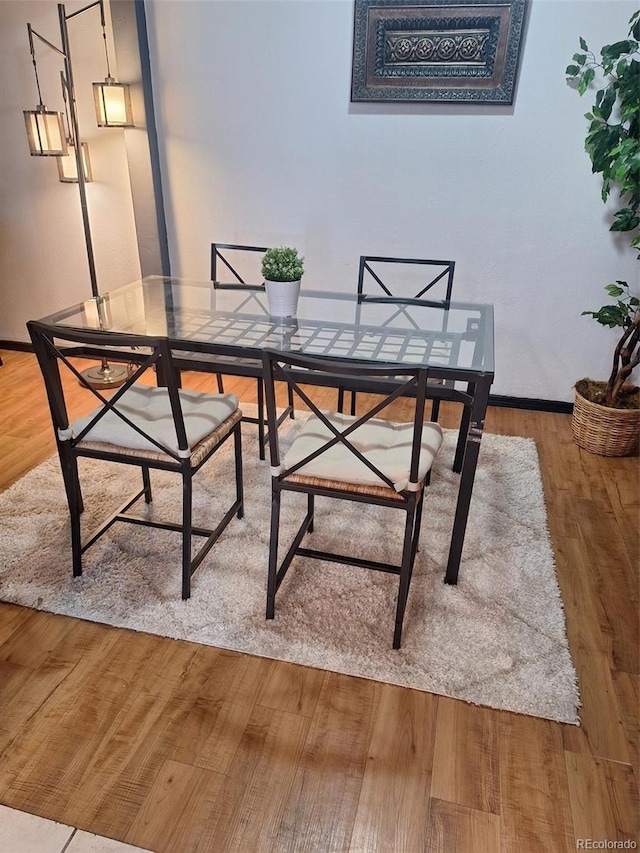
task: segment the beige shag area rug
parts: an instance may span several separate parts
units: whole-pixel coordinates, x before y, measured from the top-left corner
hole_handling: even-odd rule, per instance
[[[577,680],[567,643],[564,616],[549,537],[536,447],[532,440],[487,434],[483,437],[458,585],[449,587],[443,581],[459,479],[451,470],[456,433],[448,430],[427,491],[421,540],[405,618],[402,650],[391,649],[398,578],[392,575],[296,557],[277,595],[275,621],[265,621],[265,593],[270,511],[270,475],[268,463],[257,460],[254,427],[244,431],[246,509],[244,520],[234,519],[193,578],[191,600],[183,602],[180,596],[180,535],[118,523],[84,555],[84,576],[72,578],[66,501],[57,456],[35,469],[0,496],[0,600],[112,625],[298,663],[433,692],[474,703],[569,723],[579,723]],[[400,548],[404,514],[390,509],[317,498],[314,548],[345,549],[396,562]],[[86,531],[139,486],[139,470],[82,459],[81,475],[86,509],[82,520]],[[232,500],[233,462],[230,443],[203,468],[195,482],[194,522],[214,526]],[[180,477],[155,471],[152,511],[162,518],[180,519],[181,496]],[[304,512],[304,497],[284,495],[281,544],[290,541]]]

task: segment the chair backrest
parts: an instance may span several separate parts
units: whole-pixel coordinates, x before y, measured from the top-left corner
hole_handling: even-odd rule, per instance
[[[425,300],[441,302],[447,302],[451,300],[455,262],[429,259],[405,259],[362,255],[359,262],[358,291],[358,301],[390,298]]]
[[[211,280],[215,287],[233,287],[264,288],[264,279],[261,272],[261,260],[267,249],[262,247],[249,246],[236,244],[211,243]]]
[[[100,330],[77,331],[71,329],[67,332],[58,327],[37,321],[29,321],[27,325],[43,377],[55,433],[58,444],[66,440],[74,447],[110,413],[117,418],[116,423],[125,424],[135,432],[134,439],[179,461],[190,454],[181,396],[178,386],[178,373],[173,364],[172,352],[167,338],[159,337],[113,335]],[[168,395],[176,436],[171,435],[173,449],[159,441],[142,427],[139,419],[135,424],[131,419],[125,396],[136,383],[150,391],[162,391]],[[84,376],[82,360],[86,357],[98,359],[123,357],[121,347],[130,349],[130,375],[124,384],[114,390],[98,389]],[[71,418],[68,408],[67,391],[75,379],[97,399],[98,403],[93,415],[75,435],[70,435],[69,425],[75,420],[75,413]],[[155,370],[163,377],[164,389],[149,388],[151,382],[139,383],[144,373]]]
[[[263,350],[263,371],[267,409],[268,432],[272,475],[281,476],[292,474],[334,446],[340,444],[344,446],[383,482],[394,489],[394,483],[354,446],[349,440],[350,435],[380,413],[399,397],[409,397],[405,404],[413,408],[413,425],[409,482],[415,485],[418,481],[428,369],[424,368],[356,363],[352,361],[322,359],[316,356],[304,356],[270,350]],[[344,383],[346,377],[369,377],[379,380],[392,379],[394,384],[388,394],[381,399],[378,395],[368,411],[347,419],[345,428],[340,431],[329,418],[328,413],[318,408],[301,386],[310,370],[320,372],[338,386]],[[280,448],[278,416],[276,406],[275,381],[286,383],[289,389],[302,400],[326,428],[332,437],[304,458],[299,460],[286,471],[283,467],[284,457]]]

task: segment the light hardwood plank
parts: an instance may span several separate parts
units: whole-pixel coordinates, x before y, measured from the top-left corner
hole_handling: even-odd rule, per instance
[[[636,782],[640,787],[640,736],[639,729],[640,707],[640,677],[628,673],[613,671],[612,676],[613,683],[621,716],[620,723],[627,741],[630,761],[634,769]]]
[[[621,716],[609,662],[606,655],[595,651],[589,655],[584,655],[577,668],[583,706],[580,711],[581,728],[567,727],[563,729],[564,746],[567,750],[579,752],[588,752],[595,757],[602,758],[629,764],[631,758],[624,728],[621,724]]]
[[[487,709],[466,704],[440,696],[438,704],[431,797],[439,800],[466,806],[478,811],[500,815],[500,776],[498,762],[498,741],[499,715]]]
[[[501,786],[501,853],[521,853],[525,851],[544,851],[548,853],[568,853],[576,850],[571,817],[571,809],[560,727],[550,722],[513,714],[504,714],[500,720],[499,751]]]
[[[640,674],[640,623],[638,619],[639,593],[637,578],[637,568],[627,564],[625,551],[612,552],[611,541],[620,541],[618,524],[611,505],[600,500],[596,501],[578,501],[577,516],[580,533],[589,562],[591,575],[596,583],[598,596],[603,605],[601,624],[601,629],[611,635],[612,663],[616,669]],[[619,629],[614,632],[613,623]]]
[[[194,743],[194,732],[186,723],[192,712],[193,706],[209,678],[220,656],[220,650],[186,643],[179,643],[193,653],[182,661],[183,669],[178,665],[174,670],[174,678],[163,680],[163,692],[146,690],[143,684],[128,712],[122,719],[115,735],[116,748],[110,749],[106,742],[101,767],[108,768],[98,794],[89,805],[89,810],[76,810],[82,819],[99,834],[123,840],[129,831],[166,761],[184,745]],[[163,640],[161,650],[170,641]]]
[[[631,768],[624,765],[599,760],[590,755],[565,752],[571,806],[576,842],[583,840],[638,843],[638,797]]]
[[[245,728],[236,754],[226,774],[218,796],[206,819],[198,849],[210,853],[241,851],[254,851],[258,853],[269,853],[280,846],[279,829],[303,750],[310,723],[310,719],[256,705],[252,715]]]
[[[27,608],[7,603],[5,602],[0,610],[0,653],[1,647],[21,625],[31,617],[31,610]]]
[[[429,832],[428,815],[424,805],[429,801],[436,725],[437,698],[429,694],[383,685],[380,706],[370,746],[350,848],[354,851],[383,850],[424,850]]]
[[[326,671],[309,668],[304,668],[282,661],[272,661],[269,674],[262,688],[257,700],[259,704],[275,709],[300,714],[304,716],[313,716],[317,705],[318,699],[329,676]]]
[[[20,630],[13,633],[5,642],[0,645],[0,660],[19,664],[36,669],[47,658],[53,648],[60,643],[65,636],[73,627],[73,623],[54,614],[46,613],[35,616],[36,611],[31,611],[28,618],[21,623]]]
[[[331,673],[324,680],[291,792],[287,800],[278,834],[280,851],[321,850],[325,852],[348,850],[355,818],[374,724],[379,711],[382,684]]]
[[[472,809],[468,806],[432,798],[430,802],[429,821],[429,839],[423,850],[432,853],[458,853],[458,851],[474,851],[474,853],[499,853],[501,848],[500,835],[500,821],[499,816]]]
[[[223,773],[227,773],[240,744],[269,669],[261,659],[250,656],[221,651],[209,670],[208,677],[193,701],[184,719],[176,718],[167,736],[175,742],[175,746],[168,755],[176,761]]]
[[[206,836],[207,817],[215,807],[215,803],[224,782],[224,775],[174,761],[168,759],[163,764],[126,837],[127,843],[161,853],[189,853],[211,849]]]

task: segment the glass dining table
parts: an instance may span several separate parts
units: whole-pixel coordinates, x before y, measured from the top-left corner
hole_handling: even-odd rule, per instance
[[[394,365],[420,365],[429,369],[429,377],[437,381],[430,386],[430,396],[462,403],[463,411],[454,468],[461,473],[445,578],[447,584],[457,582],[490,388],[494,377],[494,345],[493,306],[482,303],[444,302],[378,297],[302,288],[295,318],[271,318],[264,287],[196,281],[171,277],[149,276],[42,318],[43,322],[66,329],[101,329],[112,334],[162,336],[180,343],[189,342],[191,369],[214,372],[229,359],[246,359],[245,375],[261,378],[261,351],[266,348],[317,356],[324,362],[336,359],[353,361],[354,371],[347,387],[353,391],[376,391],[375,387],[358,378],[358,364],[376,362]],[[305,378],[312,384],[326,385],[329,380],[324,374]],[[127,360],[127,354],[114,350],[107,357]]]

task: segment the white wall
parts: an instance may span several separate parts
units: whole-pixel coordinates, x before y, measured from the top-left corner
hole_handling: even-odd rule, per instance
[[[360,253],[456,259],[455,297],[495,303],[497,368],[494,393],[557,400],[572,400],[572,383],[583,375],[606,376],[615,334],[580,316],[581,310],[598,308],[605,301],[604,284],[619,278],[637,281],[637,263],[626,239],[609,234],[607,212],[599,197],[600,185],[583,150],[588,103],[565,85],[564,70],[583,35],[593,48],[626,37],[634,0],[531,0],[514,107],[350,104],[350,85],[353,19],[353,0],[150,0],[147,10],[173,274],[207,279],[210,241],[297,245],[307,257],[306,283],[321,287],[354,289]]]
[[[55,158],[30,157],[22,111],[37,107],[37,93],[27,38],[27,20],[43,37],[60,46],[57,4],[48,0],[1,0],[0,13],[0,137],[0,340],[28,341],[25,322],[92,296],[77,185],[59,183]],[[124,139],[122,129],[99,129],[96,125],[91,84],[105,78],[106,73],[100,16],[97,8],[69,21],[69,27],[82,139],[89,142],[94,181],[86,186],[99,287],[103,289],[138,278],[140,273]],[[60,79],[63,59],[45,45],[35,43],[43,100],[50,109],[63,109]],[[84,4],[68,4],[67,14]],[[112,71],[117,70],[111,48]]]

